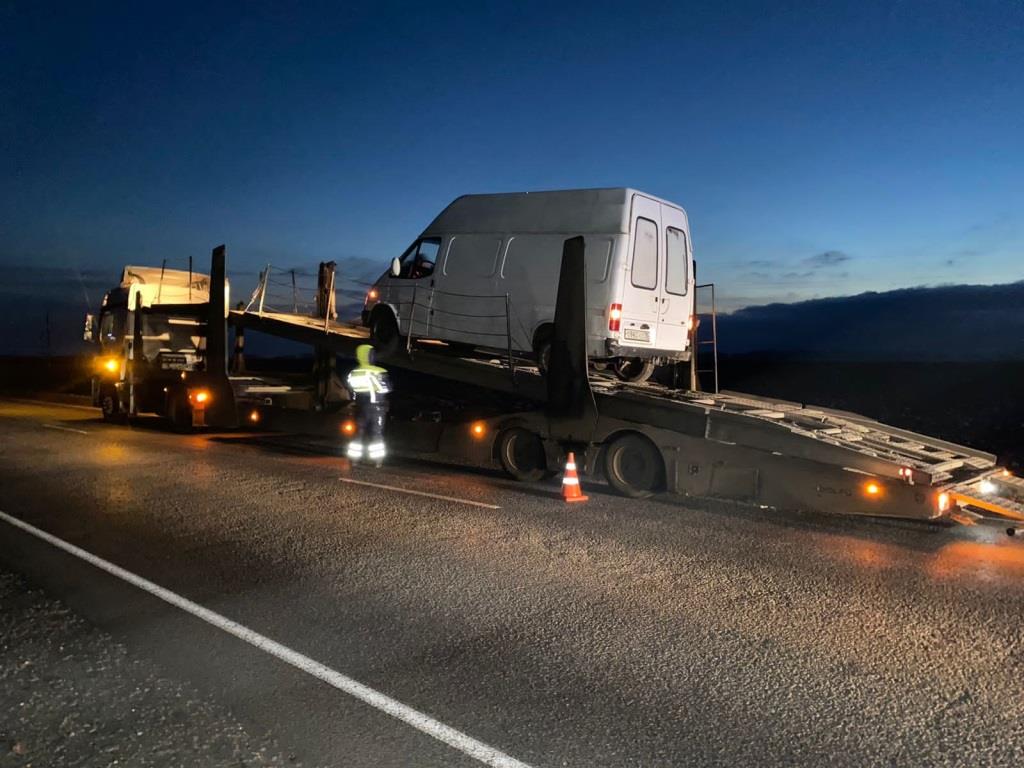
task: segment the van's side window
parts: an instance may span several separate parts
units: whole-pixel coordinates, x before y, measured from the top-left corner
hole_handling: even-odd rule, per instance
[[[646,289],[656,289],[658,279],[658,267],[657,226],[655,222],[644,218],[638,218],[636,222],[636,229],[631,277],[632,283],[635,287]]]
[[[668,292],[677,295],[686,295],[688,288],[687,251],[686,233],[681,230],[669,226],[666,230],[666,280],[665,287]]]
[[[415,279],[430,276],[434,270],[441,241],[441,238],[423,238],[412,245],[400,258],[401,265],[400,278]]]

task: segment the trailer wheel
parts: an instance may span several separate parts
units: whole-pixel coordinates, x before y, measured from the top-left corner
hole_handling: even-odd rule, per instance
[[[604,466],[606,478],[612,487],[622,495],[632,498],[646,498],[663,490],[665,485],[665,473],[663,460],[656,446],[648,439],[636,434],[626,434],[615,439],[606,449],[604,455]]]
[[[647,381],[653,373],[656,367],[653,360],[645,360],[641,358],[625,357],[619,357],[612,360],[612,366],[615,373],[620,380],[635,383],[641,383]]]
[[[497,444],[498,457],[504,471],[516,480],[534,482],[545,478],[548,473],[544,447],[539,435],[518,426],[504,430],[499,434]]]
[[[401,338],[397,322],[392,312],[386,309],[379,309],[372,314],[370,321],[370,331],[371,339],[379,353],[386,356],[395,354],[400,347]]]

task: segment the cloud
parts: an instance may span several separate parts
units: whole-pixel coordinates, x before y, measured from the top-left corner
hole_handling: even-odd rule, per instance
[[[804,259],[802,263],[816,269],[816,268],[836,266],[849,261],[853,258],[844,252],[836,250],[828,250]]]

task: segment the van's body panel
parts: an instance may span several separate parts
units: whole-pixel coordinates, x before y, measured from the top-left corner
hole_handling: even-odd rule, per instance
[[[504,351],[510,340],[514,352],[533,352],[539,333],[552,323],[564,240],[579,235],[584,236],[587,274],[588,354],[595,360],[622,355],[669,360],[686,359],[690,354],[688,328],[693,309],[692,253],[686,212],[679,206],[632,189],[618,188],[462,196],[442,211],[403,256],[400,277],[385,273],[374,286],[376,301],[366,303],[364,322],[382,305],[393,311],[401,333]],[[612,305],[621,305],[620,330],[610,330],[609,315]]]

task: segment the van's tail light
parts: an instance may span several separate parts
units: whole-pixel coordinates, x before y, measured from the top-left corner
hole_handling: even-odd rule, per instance
[[[622,315],[622,305],[619,303],[614,303],[610,305],[608,315],[609,319],[608,324],[608,328],[610,332],[616,332],[620,331]]]

